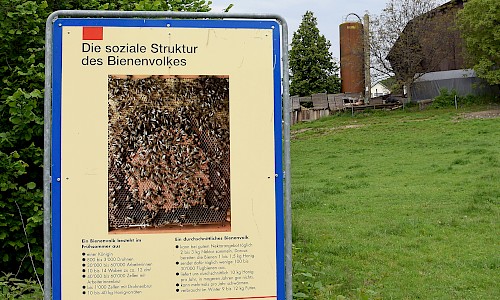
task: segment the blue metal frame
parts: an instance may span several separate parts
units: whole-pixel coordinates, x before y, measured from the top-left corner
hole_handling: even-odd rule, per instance
[[[274,117],[275,153],[275,170],[276,240],[277,300],[285,300],[287,291],[285,285],[286,278],[285,273],[285,244],[284,191],[283,153],[282,136],[283,132],[282,117],[282,98],[281,79],[282,73],[280,24],[275,21],[251,20],[234,20],[164,19],[148,19],[92,18],[61,18],[54,21],[53,28],[52,103],[52,129],[51,133],[52,165],[51,183],[52,189],[52,296],[54,300],[61,299],[61,174],[61,109],[62,101],[61,97],[62,65],[62,30],[64,26],[136,27],[159,27],[164,28],[168,26],[175,28],[224,28],[247,29],[272,29],[273,35],[273,68],[274,90]]]
[[[53,51],[52,104],[52,170],[51,178],[52,190],[52,282],[53,299],[61,299],[61,289],[60,285],[61,281],[61,210],[61,117],[62,69],[62,27],[54,27]]]

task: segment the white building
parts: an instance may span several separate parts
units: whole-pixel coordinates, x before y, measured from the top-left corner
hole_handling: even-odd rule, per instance
[[[385,95],[392,93],[391,92],[385,85],[380,82],[378,82],[371,87],[371,92],[372,98],[373,98]]]

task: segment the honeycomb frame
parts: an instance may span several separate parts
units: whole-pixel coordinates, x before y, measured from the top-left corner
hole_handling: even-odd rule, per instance
[[[110,75],[108,79],[108,217],[109,231],[121,228],[146,227],[164,228],[188,225],[223,224],[230,222],[230,165],[229,112],[229,78],[225,76],[156,76]]]

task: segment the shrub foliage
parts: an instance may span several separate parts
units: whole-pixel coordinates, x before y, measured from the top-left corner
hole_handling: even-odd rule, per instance
[[[3,274],[0,278],[0,299],[9,300],[38,300],[43,298],[43,292],[41,288],[35,281],[31,280],[22,280],[15,278],[12,274]]]
[[[45,20],[48,14],[48,4],[44,1],[1,0],[0,8],[4,23],[0,28],[0,52],[3,62],[0,66],[1,78],[0,99],[0,257],[0,269],[9,272],[16,272],[20,268],[22,272],[27,272],[31,267],[29,263],[27,243],[31,243],[33,259],[37,262],[37,272],[42,274],[43,248],[43,237],[42,233],[43,215],[42,167],[43,159],[43,126],[44,46]],[[24,233],[23,222],[26,233]]]

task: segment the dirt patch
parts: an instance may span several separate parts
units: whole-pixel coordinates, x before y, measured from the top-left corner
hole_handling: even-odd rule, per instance
[[[312,128],[304,128],[302,129],[291,131],[291,133],[290,138],[292,139],[296,139],[298,134],[312,130]]]
[[[329,128],[325,128],[319,129],[321,130],[316,129],[318,134],[326,134],[332,131],[334,131],[344,129],[348,129],[357,128],[365,126],[366,125],[358,124],[355,124],[351,125],[347,125],[336,127]],[[312,128],[302,128],[304,129],[295,130],[291,132],[291,137],[292,139],[296,138],[298,134],[312,130],[314,129]]]
[[[294,134],[300,134],[300,133],[308,131],[312,129],[313,128],[304,128],[302,129],[296,130],[291,133]]]
[[[340,129],[344,129],[357,128],[365,126],[363,125],[358,124],[356,125],[347,125],[335,128],[332,128],[332,130]]]
[[[462,116],[467,119],[479,119],[496,118],[500,117],[500,107],[499,109],[495,109],[484,111],[483,111],[468,113],[463,114]]]

